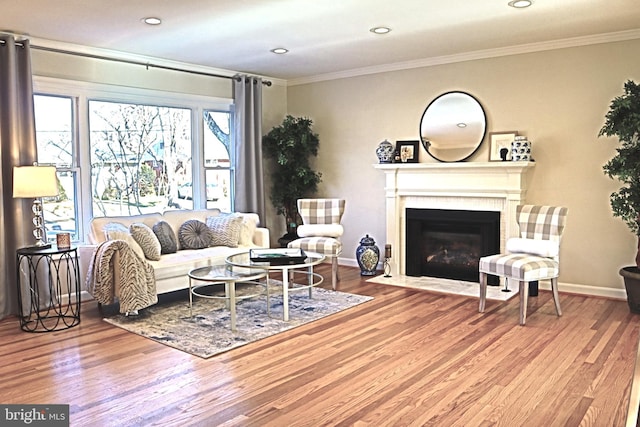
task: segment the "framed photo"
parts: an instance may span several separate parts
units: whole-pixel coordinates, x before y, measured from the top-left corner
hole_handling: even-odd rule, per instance
[[[415,140],[416,141],[396,141],[396,149],[399,154],[399,162],[404,163],[417,163],[419,160],[419,141]]]
[[[505,132],[494,132],[490,133],[490,148],[489,161],[502,161],[511,160],[511,144],[518,134],[517,131],[507,131]]]

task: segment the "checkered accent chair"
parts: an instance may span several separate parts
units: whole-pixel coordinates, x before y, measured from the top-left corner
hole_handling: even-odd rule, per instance
[[[303,224],[298,227],[297,233],[300,238],[288,243],[288,248],[300,248],[306,251],[321,253],[331,259],[332,265],[332,286],[335,290],[338,278],[338,257],[342,251],[342,245],[340,238],[344,231],[343,227],[340,223],[345,207],[345,200],[341,199],[298,199],[297,204],[299,213],[303,220]]]
[[[480,284],[480,296],[479,311],[483,313],[485,309],[488,274],[504,277],[507,281],[512,280],[519,282],[520,310],[520,325],[524,325],[526,321],[528,294],[528,282],[542,280],[550,280],[557,316],[562,316],[558,295],[557,282],[559,274],[559,248],[562,235],[566,224],[567,208],[563,207],[525,205],[517,207],[517,220],[520,230],[520,237],[511,239],[507,242],[506,253],[482,257],[479,262]]]

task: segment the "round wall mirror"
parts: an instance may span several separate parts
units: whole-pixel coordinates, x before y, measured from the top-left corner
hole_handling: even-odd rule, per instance
[[[420,139],[427,153],[437,160],[444,162],[453,162],[466,160],[478,149],[484,138],[486,130],[486,115],[479,101],[471,95],[464,92],[454,91],[440,95],[429,104],[423,113],[420,124]]]

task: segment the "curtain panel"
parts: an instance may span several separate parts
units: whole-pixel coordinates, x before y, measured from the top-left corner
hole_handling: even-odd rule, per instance
[[[32,199],[13,199],[13,166],[32,165],[37,159],[30,49],[29,40],[16,40],[13,35],[0,34],[0,187],[2,191],[2,203],[0,207],[0,317],[18,313],[16,278],[16,250],[33,241],[31,220],[32,216],[31,209]]]
[[[234,146],[235,184],[235,191],[234,210],[241,212],[253,212],[259,214],[262,224],[266,224],[266,206],[265,202],[262,155],[262,79],[252,76],[238,75],[233,78],[233,93],[235,108],[235,142]]]

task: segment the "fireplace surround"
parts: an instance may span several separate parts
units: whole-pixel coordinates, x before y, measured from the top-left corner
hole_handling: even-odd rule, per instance
[[[506,162],[417,163],[411,164],[375,164],[374,168],[382,171],[385,175],[385,188],[386,243],[392,245],[395,257],[390,261],[391,275],[406,275],[406,209],[436,209],[499,212],[499,250],[504,251],[507,239],[519,235],[516,220],[516,206],[526,203],[526,192],[531,173],[535,166],[535,162]]]

